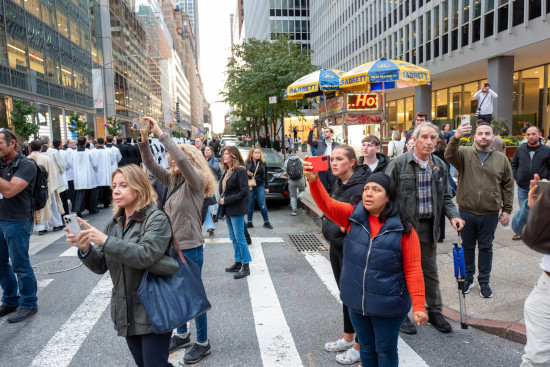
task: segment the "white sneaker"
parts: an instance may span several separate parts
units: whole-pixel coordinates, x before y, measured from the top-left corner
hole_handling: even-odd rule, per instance
[[[351,348],[347,350],[343,353],[336,355],[336,361],[341,364],[348,365],[350,365],[360,361],[360,355],[359,351],[358,351],[352,347]]]
[[[349,342],[345,341],[346,340],[342,338],[334,342],[326,343],[325,346],[325,350],[329,352],[335,352],[344,351],[354,346],[354,341]]]

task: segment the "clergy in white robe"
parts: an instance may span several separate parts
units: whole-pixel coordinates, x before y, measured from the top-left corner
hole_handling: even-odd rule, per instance
[[[113,144],[113,136],[107,134],[105,148],[109,150],[114,156],[115,158],[115,162],[112,166],[111,168],[111,172],[115,172],[118,167],[118,163],[122,160],[122,156],[119,149],[116,145]]]
[[[97,140],[96,148],[92,151],[92,155],[94,155],[97,163],[98,164],[96,174],[96,181],[98,189],[98,203],[103,205],[104,209],[110,207],[112,193],[111,190],[111,181],[112,167],[117,164],[115,156],[110,149],[106,149],[104,139],[100,137]]]
[[[72,164],[72,155],[76,150],[76,145],[75,140],[69,139],[67,143],[67,148],[65,151],[64,157],[67,163],[66,169],[65,173],[66,173],[67,182],[68,186],[67,193],[67,199],[72,203],[74,200],[74,172]]]
[[[71,154],[72,160],[74,188],[75,189],[74,198],[72,205],[72,212],[76,212],[80,216],[84,210],[88,210],[91,215],[97,213],[97,203],[98,193],[96,180],[98,165],[96,156],[88,149],[86,149],[86,137],[79,137],[77,140],[77,146],[76,151]]]
[[[52,158],[45,153],[41,153],[42,145],[39,140],[33,140],[29,146],[32,153],[27,157],[32,159],[38,164],[43,166],[48,173],[48,199],[45,207],[40,210],[35,212],[35,217],[36,229],[40,235],[45,234],[48,230],[52,229],[57,231],[63,229],[63,224],[61,215],[65,213],[59,196],[58,183],[58,169],[56,164]]]

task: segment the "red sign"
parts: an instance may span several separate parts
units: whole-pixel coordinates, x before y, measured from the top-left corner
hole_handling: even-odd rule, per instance
[[[379,110],[379,95],[377,94],[350,93],[347,96],[347,111],[372,111]]]

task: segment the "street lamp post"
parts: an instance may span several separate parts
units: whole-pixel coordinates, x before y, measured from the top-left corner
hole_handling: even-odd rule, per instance
[[[103,101],[104,117],[105,131],[105,135],[107,135],[107,110],[106,112],[107,106],[107,93],[106,82],[105,67],[118,61],[124,59],[128,58],[137,57],[137,53],[132,55],[124,56],[113,60],[109,62],[105,63],[101,66],[103,82],[103,94],[104,92]]]

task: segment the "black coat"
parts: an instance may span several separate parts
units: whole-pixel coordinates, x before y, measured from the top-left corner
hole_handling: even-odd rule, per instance
[[[255,176],[254,176],[256,180],[256,185],[258,186],[265,185],[265,189],[269,189],[269,187],[267,169],[265,162],[258,162],[260,163]],[[247,172],[251,172],[254,173],[256,169],[257,164],[254,164],[253,160],[250,160],[246,161],[246,168]]]
[[[376,155],[379,161],[379,162],[376,168],[373,173],[377,173],[379,172],[384,173],[386,168],[390,162],[390,158],[385,154],[377,151]],[[364,159],[363,155],[359,159],[359,163],[368,167],[367,165],[363,163]]]
[[[361,166],[350,178],[345,184],[338,178],[332,191],[331,198],[341,202],[351,203],[352,205],[356,205],[362,201],[362,195],[364,188],[366,182],[371,173],[368,166]],[[323,220],[322,229],[323,236],[329,241],[332,246],[341,247],[346,234],[341,231],[339,226],[324,216]]]
[[[228,216],[239,216],[247,214],[247,199],[249,195],[248,176],[244,167],[240,167],[228,178],[225,189],[225,192],[223,192],[222,183],[228,171],[224,172],[219,185],[220,197],[223,193],[225,214]]]
[[[121,143],[123,144],[119,144],[118,147],[122,157],[118,164],[119,168],[120,167],[124,166],[130,163],[129,160],[129,149],[132,146],[126,143]]]
[[[135,164],[139,166],[142,163],[141,154],[137,145],[131,145],[127,144],[128,150],[128,164]]]
[[[532,160],[527,146],[527,142],[518,147],[514,155],[511,163],[513,174],[518,186],[525,189],[528,189],[530,184],[530,180],[532,180],[535,173],[539,174],[541,180],[550,178],[550,148],[542,143],[539,145],[534,154]]]

